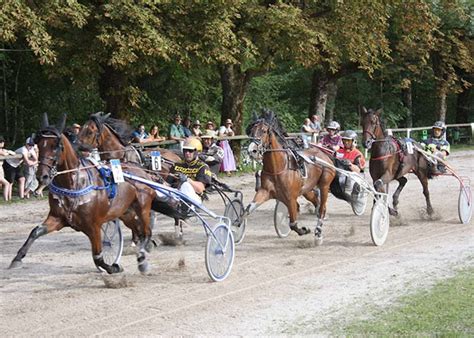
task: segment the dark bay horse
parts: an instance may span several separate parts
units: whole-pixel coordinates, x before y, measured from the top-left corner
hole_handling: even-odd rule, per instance
[[[272,111],[266,111],[263,115],[251,124],[247,130],[250,138],[263,147],[263,167],[261,175],[261,185],[258,189],[252,201],[247,207],[246,212],[250,213],[263,203],[270,199],[277,199],[287,206],[290,219],[290,228],[300,235],[308,234],[310,230],[304,227],[299,228],[297,224],[298,205],[297,200],[298,196],[302,195],[318,209],[318,218],[315,230],[316,244],[322,244],[322,221],[326,213],[326,204],[330,185],[336,174],[334,169],[320,165],[306,163],[306,177],[304,177],[299,169],[299,165],[295,155],[291,150],[291,146],[285,137],[285,132],[279,121]],[[310,158],[314,156],[331,164],[332,160],[320,150],[316,148],[304,150],[303,154]],[[320,190],[320,196],[314,192],[317,186]]]
[[[377,110],[362,108],[361,118],[363,130],[363,144],[370,152],[371,156],[369,164],[370,174],[374,184],[374,188],[379,192],[387,193],[388,189],[388,183],[396,179],[400,183],[392,196],[393,208],[389,208],[390,215],[398,215],[397,207],[399,202],[399,196],[407,182],[405,175],[412,172],[417,176],[422,185],[427,207],[428,216],[433,214],[433,209],[430,200],[428,185],[428,179],[431,178],[429,168],[429,164],[425,157],[419,152],[415,150],[411,154],[406,151],[402,142],[394,137],[387,135],[384,126],[381,116],[382,109]]]
[[[131,138],[132,130],[128,124],[120,120],[110,118],[110,114],[106,114],[99,112],[91,115],[89,120],[85,122],[78,136],[79,142],[89,144],[98,149],[102,160],[119,159],[126,162],[130,162],[142,164],[140,156],[135,148],[129,144]],[[158,147],[146,149],[145,152],[156,151],[160,151],[162,158],[162,167],[161,174],[167,174],[174,163],[182,160],[182,156],[174,151]]]
[[[40,225],[34,228],[10,265],[11,268],[20,266],[30,247],[36,239],[51,232],[56,231],[68,226],[87,235],[91,244],[93,258],[95,265],[109,273],[116,273],[123,270],[118,264],[109,265],[104,262],[102,255],[101,224],[120,217],[126,213],[129,208],[133,210],[137,218],[132,229],[139,236],[139,249],[137,253],[138,269],[145,273],[148,269],[145,248],[150,240],[151,232],[149,225],[151,204],[156,194],[154,190],[145,185],[128,181],[116,184],[106,178],[106,168],[98,168],[87,159],[78,157],[72,145],[63,133],[65,123],[65,115],[58,127],[50,126],[45,113],[42,128],[36,136],[36,142],[39,148],[39,164],[37,175],[40,182],[50,187],[49,198],[50,211],[45,221]],[[134,173],[142,170],[137,166],[135,170],[128,169]]]

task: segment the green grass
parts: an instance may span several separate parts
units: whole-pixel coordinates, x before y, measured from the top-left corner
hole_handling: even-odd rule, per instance
[[[386,336],[437,336],[460,337],[474,337],[474,268],[469,268],[459,272],[456,276],[437,283],[432,289],[421,291],[415,294],[402,297],[397,305],[382,311],[370,320],[353,321],[342,329],[338,329],[334,334],[339,335],[351,336],[355,335]]]

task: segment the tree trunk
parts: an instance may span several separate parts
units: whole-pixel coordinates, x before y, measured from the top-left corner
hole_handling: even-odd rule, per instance
[[[474,101],[471,97],[472,90],[472,86],[468,88],[465,88],[462,92],[457,95],[456,108],[456,123],[468,123],[470,119],[469,118],[469,113],[474,111]]]
[[[436,93],[436,120],[445,122],[446,120],[447,106],[447,90],[446,86],[442,83],[438,83]]]
[[[317,115],[319,116],[321,121],[327,123],[326,116],[326,107],[327,103],[330,84],[330,80],[327,74],[317,70],[313,70],[312,81],[310,96],[310,100],[309,111],[308,116]]]
[[[334,116],[336,103],[337,92],[338,90],[337,81],[334,79],[329,82],[328,87],[328,96],[327,103],[326,116],[325,116],[330,122],[330,120],[334,120]]]
[[[9,123],[8,114],[8,106],[9,102],[8,101],[7,80],[7,79],[6,58],[4,58],[2,62],[3,80],[3,90],[2,94],[3,98],[2,103],[3,101],[3,110],[4,114],[2,124],[3,124],[3,128],[2,128],[5,134],[6,137],[7,135],[9,130],[8,129],[8,121]]]
[[[15,106],[13,112],[13,125],[14,123],[13,129],[13,133],[12,144],[17,143],[17,139],[21,136],[19,136],[19,130],[23,131],[24,130],[23,125],[24,127],[23,119],[18,109],[19,108],[20,96],[18,90],[19,84],[19,80],[20,72],[22,64],[22,59],[20,56],[18,66],[16,73],[14,85],[15,102]],[[20,135],[23,136],[25,135]]]
[[[242,134],[244,128],[242,128],[243,122],[243,106],[247,88],[253,75],[251,71],[242,72],[239,65],[220,65],[219,69],[222,88],[221,124],[222,126],[228,117],[233,120],[235,134],[238,135]],[[237,161],[240,157],[240,142],[231,142],[232,149]]]
[[[128,78],[124,73],[109,66],[103,66],[103,71],[101,74],[98,82],[99,86],[99,92],[100,96],[105,103],[105,112],[110,113],[115,118],[128,120],[127,104],[128,98],[126,91],[128,83]]]
[[[409,128],[413,127],[413,123],[412,96],[412,89],[411,85],[407,88],[403,88],[402,91],[402,101],[407,111],[406,122],[406,127]]]

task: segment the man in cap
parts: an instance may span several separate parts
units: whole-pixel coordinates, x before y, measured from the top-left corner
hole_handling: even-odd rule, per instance
[[[199,158],[207,164],[213,174],[217,175],[224,157],[224,151],[221,147],[216,144],[215,139],[214,133],[210,132],[206,132],[201,138],[203,142],[203,150],[201,154],[199,154]]]

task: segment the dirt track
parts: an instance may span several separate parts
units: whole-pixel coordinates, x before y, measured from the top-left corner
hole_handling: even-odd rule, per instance
[[[0,207],[0,225],[1,247],[0,264],[1,336],[92,335],[114,336],[119,335],[246,335],[279,334],[326,334],[333,319],[349,318],[369,306],[387,304],[402,294],[431,284],[436,280],[450,276],[457,267],[473,266],[474,232],[473,224],[461,225],[457,217],[458,183],[453,177],[441,177],[430,182],[430,191],[436,215],[431,221],[421,212],[425,205],[420,184],[414,175],[410,175],[399,205],[401,219],[391,219],[392,226],[386,243],[381,248],[372,245],[369,233],[370,203],[363,217],[354,216],[349,205],[331,197],[329,203],[329,217],[324,226],[325,243],[320,247],[312,247],[312,235],[300,237],[293,233],[286,239],[277,239],[272,222],[274,201],[268,202],[249,217],[245,240],[237,247],[233,269],[228,279],[220,283],[209,282],[204,261],[205,235],[201,226],[190,224],[184,229],[187,245],[178,247],[160,246],[149,255],[153,270],[150,276],[139,275],[134,255],[125,255],[122,260],[127,287],[118,289],[106,288],[101,274],[96,271],[91,258],[89,242],[84,235],[68,229],[41,238],[32,247],[21,269],[11,270],[6,269],[32,228],[45,218],[48,208],[46,200]],[[474,181],[473,163],[474,151],[464,151],[452,154],[450,161],[460,173]],[[248,203],[253,196],[254,175],[226,179],[229,185],[244,190],[244,202]],[[314,227],[313,215],[304,210],[299,224]],[[172,232],[172,222],[162,217],[159,232]],[[214,197],[207,204],[213,211],[222,211],[215,207]],[[126,239],[131,234],[125,229]]]

